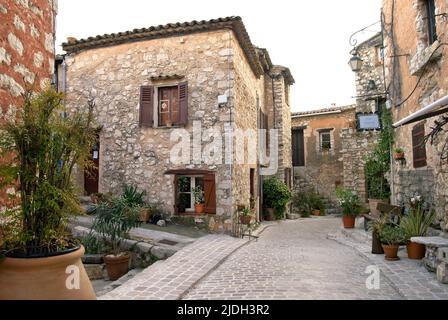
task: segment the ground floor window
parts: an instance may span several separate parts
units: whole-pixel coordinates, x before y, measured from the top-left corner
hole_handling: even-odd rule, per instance
[[[178,201],[178,205],[187,212],[194,212],[194,205],[195,201],[193,191],[197,187],[195,186],[200,186],[204,191],[204,181],[203,177],[199,176],[178,176],[178,193],[179,197]]]
[[[201,175],[190,174],[192,175],[179,174],[175,176],[175,200],[178,213],[195,213],[195,204],[194,189],[199,187],[203,190],[204,196],[205,213],[210,214],[216,214],[216,197],[215,178],[215,174],[212,173]]]

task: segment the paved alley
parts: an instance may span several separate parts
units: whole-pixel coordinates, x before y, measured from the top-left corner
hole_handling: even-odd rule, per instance
[[[365,272],[367,266],[371,264],[354,250],[327,238],[328,234],[339,229],[341,225],[340,219],[329,217],[324,218],[290,221],[285,221],[267,228],[258,241],[254,241],[243,247],[233,254],[213,272],[203,279],[184,296],[185,299],[400,299],[404,298],[385,280],[381,278],[380,290],[368,290],[365,283],[368,276]]]

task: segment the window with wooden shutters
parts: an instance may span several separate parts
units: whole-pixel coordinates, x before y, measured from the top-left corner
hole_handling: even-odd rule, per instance
[[[186,125],[188,122],[188,82],[183,82],[178,84],[178,90],[179,98],[178,96],[179,102],[179,119],[177,124],[182,125]]]
[[[139,122],[140,126],[144,126],[151,127],[153,126],[154,94],[154,87],[152,86],[142,86],[140,92],[140,113]]]
[[[425,135],[424,123],[422,123],[415,126],[412,131],[413,158],[413,164],[414,168],[426,167],[427,163],[426,150],[426,145],[424,141]]]
[[[179,120],[179,101],[178,86],[174,86],[170,87],[158,87],[158,126],[162,127],[169,126],[169,127],[174,124],[178,124]]]
[[[436,20],[436,11],[435,0],[426,0],[426,7],[428,35],[428,44],[430,45],[434,43],[437,39]]]

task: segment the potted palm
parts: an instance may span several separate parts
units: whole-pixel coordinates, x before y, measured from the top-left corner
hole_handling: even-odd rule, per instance
[[[275,219],[280,219],[284,216],[288,202],[291,200],[291,193],[287,185],[277,177],[273,177],[266,180],[263,184],[263,195],[264,205],[269,215],[274,215]],[[272,216],[268,217],[272,219]]]
[[[426,235],[429,228],[433,222],[435,218],[435,213],[433,210],[429,211],[425,211],[423,208],[424,201],[418,196],[411,199],[411,210],[409,214],[401,219],[400,224],[404,231],[406,236],[407,244],[407,249],[408,257],[411,259],[419,260],[424,258],[426,249],[425,245],[413,242],[410,239],[413,237],[421,237]]]
[[[375,219],[374,219],[368,223],[368,227],[369,229],[372,233],[372,254],[384,254],[384,252],[380,239],[380,234],[385,225],[389,222],[387,216],[381,216]]]
[[[133,185],[125,185],[123,188],[123,192],[122,197],[124,202],[129,206],[135,206],[139,207],[139,221],[145,223],[149,221],[151,213],[151,207],[145,203],[144,197],[147,193],[144,191],[138,191],[137,186]]]
[[[404,232],[402,228],[391,223],[384,226],[381,230],[379,235],[385,255],[385,259],[389,261],[394,261],[399,260],[398,251],[400,244],[402,244],[406,237]]]
[[[193,189],[193,193],[195,202],[194,207],[195,205],[195,213],[199,215],[203,214],[205,211],[205,205],[204,192],[201,186],[197,186]]]
[[[358,196],[349,189],[337,188],[336,193],[337,197],[339,198],[340,204],[343,210],[343,222],[344,228],[349,229],[355,228],[356,217],[360,215],[362,209],[361,202]]]
[[[116,280],[128,272],[130,257],[130,253],[122,251],[120,245],[123,239],[126,238],[128,233],[131,229],[139,226],[140,207],[130,204],[126,198],[122,197],[114,197],[110,201],[101,203],[96,206],[96,215],[91,229],[102,236],[105,243],[109,244],[111,249],[109,254],[104,257],[104,260],[108,274],[110,280]]]
[[[64,109],[62,104],[64,96],[50,89],[35,94],[26,91],[18,116],[5,121],[1,129],[0,150],[3,160],[0,165],[1,183],[15,186],[20,193],[19,206],[1,213],[0,220],[6,220],[6,226],[4,230],[4,242],[0,257],[0,288],[8,288],[0,291],[0,300],[9,299],[95,299],[96,297],[81,260],[85,250],[67,231],[67,222],[70,215],[81,212],[78,198],[75,192],[71,177],[73,168],[77,167],[82,170],[91,166],[90,151],[96,138],[96,130],[92,121],[93,101],[89,101],[88,109],[62,117],[61,113]],[[67,285],[70,271],[78,275],[71,285]],[[70,290],[76,287],[80,290]]]

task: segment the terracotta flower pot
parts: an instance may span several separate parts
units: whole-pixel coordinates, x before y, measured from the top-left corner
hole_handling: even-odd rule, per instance
[[[320,216],[320,210],[313,210],[312,212],[313,216]]]
[[[203,204],[196,204],[194,205],[195,209],[195,213],[198,214],[203,214],[205,211],[205,205]]]
[[[147,223],[149,221],[150,217],[150,210],[146,208],[141,208],[143,209],[140,209],[139,221],[145,223]]]
[[[245,225],[249,225],[252,219],[252,216],[240,216],[240,223]]]
[[[390,245],[382,244],[383,249],[385,254],[385,259],[389,261],[396,261],[400,259],[397,254],[398,254],[399,245]]]
[[[84,254],[85,250],[82,245],[80,248],[68,253],[56,256],[37,258],[8,258],[0,259],[0,300],[95,300],[96,296],[81,259]],[[75,288],[79,283],[79,289]]]
[[[265,220],[268,221],[274,221],[275,219],[275,209],[273,208],[266,208]]]
[[[424,258],[425,257],[426,249],[425,245],[423,244],[415,243],[410,241],[410,242],[407,243],[407,249],[408,257],[409,259],[420,260]]]
[[[402,153],[394,153],[394,159],[396,160],[400,160],[404,159],[404,152],[400,152]]]
[[[355,227],[356,217],[352,216],[348,216],[344,215],[343,218],[343,222],[344,228],[349,229],[353,229]]]
[[[129,269],[129,265],[130,255],[129,253],[119,256],[108,255],[103,258],[105,263],[108,275],[110,280],[114,281],[118,279],[127,273]]]

